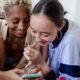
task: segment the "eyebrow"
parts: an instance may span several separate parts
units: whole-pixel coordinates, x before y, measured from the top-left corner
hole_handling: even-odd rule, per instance
[[[17,17],[13,18],[9,19],[11,20],[19,20],[19,18]]]
[[[18,17],[14,17],[9,20],[17,20],[21,18]],[[27,15],[25,18],[24,16],[24,19],[28,19]]]

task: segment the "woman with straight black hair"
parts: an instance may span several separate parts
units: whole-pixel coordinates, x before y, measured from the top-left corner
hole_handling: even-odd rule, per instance
[[[41,46],[49,46],[49,51],[48,55],[49,61],[49,65],[47,65],[45,61],[43,59],[39,51],[35,48],[34,49],[34,45],[29,45],[27,48],[27,50],[30,52],[29,55],[25,49],[24,53],[25,57],[28,56],[29,56],[31,61],[36,65],[39,65],[41,68],[41,70],[45,79],[48,80],[55,80],[55,77],[58,80],[79,80],[80,78],[80,33],[80,26],[76,25],[75,23],[64,18],[64,10],[60,2],[55,0],[51,0],[43,1],[42,0],[38,2],[34,8],[31,14],[30,23],[31,32],[33,36],[35,36],[37,44]],[[56,77],[54,75],[55,73]],[[53,74],[52,76],[50,75]]]

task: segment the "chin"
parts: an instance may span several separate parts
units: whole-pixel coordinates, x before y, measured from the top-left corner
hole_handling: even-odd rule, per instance
[[[40,43],[41,46],[47,46],[49,44],[45,43],[47,44],[42,44]]]

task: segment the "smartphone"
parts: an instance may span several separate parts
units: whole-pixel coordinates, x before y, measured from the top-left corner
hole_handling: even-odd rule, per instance
[[[41,75],[37,73],[33,73],[35,74],[25,74],[21,75],[21,78],[26,79],[31,79],[40,78]]]

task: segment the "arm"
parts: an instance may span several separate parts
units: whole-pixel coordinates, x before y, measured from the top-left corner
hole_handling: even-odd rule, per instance
[[[3,80],[23,80],[19,77],[20,76],[16,74],[23,73],[24,73],[24,71],[19,69],[13,69],[15,70],[5,71],[0,71],[0,79]]]
[[[62,52],[60,64],[59,71],[60,74],[58,75],[60,75],[59,78],[59,79],[63,78],[67,80],[69,79],[72,80],[76,80],[80,79],[80,42],[79,38],[77,39],[78,38],[73,39],[72,37],[71,41],[68,42],[65,46]],[[73,41],[72,42],[72,40],[73,40]]]
[[[44,46],[43,48],[42,45],[40,49],[41,53],[41,54],[43,58],[47,63],[48,60],[48,46]]]
[[[25,59],[27,55],[28,57],[29,55],[31,62],[32,60],[32,63],[38,66],[40,66],[41,72],[42,70],[43,75],[45,78],[45,79],[49,78],[48,79],[50,78],[50,80],[55,80],[56,77],[54,72],[52,72],[50,68],[45,61],[42,56],[39,50],[34,49],[32,46],[28,46],[27,49],[27,51],[28,49],[30,53],[28,53],[25,49],[24,53]],[[52,76],[52,77],[51,78],[51,76]]]
[[[2,70],[4,65],[5,59],[5,49],[4,42],[1,36],[0,39],[0,70]]]

